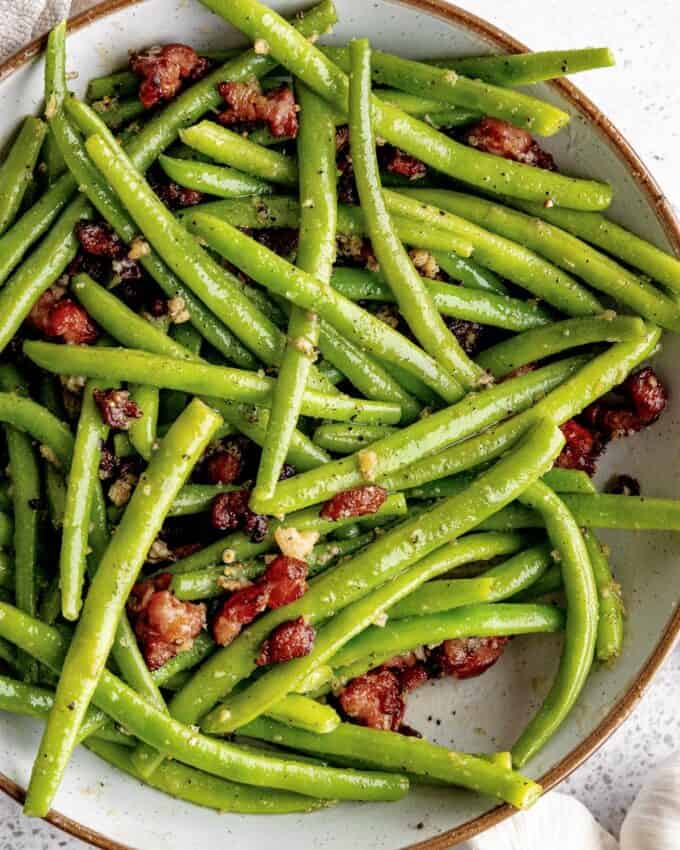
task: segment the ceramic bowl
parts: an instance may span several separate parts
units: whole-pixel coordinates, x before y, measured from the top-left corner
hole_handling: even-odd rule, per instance
[[[510,808],[463,791],[417,788],[398,805],[347,804],[303,816],[259,817],[215,814],[164,796],[119,773],[81,749],[75,753],[49,819],[70,832],[101,847],[164,850],[224,846],[286,849],[308,847],[341,850],[449,847],[484,830],[513,813]],[[632,709],[680,630],[680,616],[675,608],[680,597],[680,536],[623,532],[603,535],[612,548],[612,561],[623,588],[628,615],[625,649],[615,668],[595,670],[571,716],[551,742],[530,765],[528,772],[553,787],[600,745]],[[407,722],[438,743],[472,752],[508,748],[546,693],[559,655],[559,640],[531,637],[516,639],[499,663],[481,678],[465,681],[444,680],[423,688],[410,699]],[[609,180],[616,189],[612,217],[664,248],[678,251],[680,234],[667,203],[640,161],[607,119],[571,83],[540,85],[537,93],[574,116],[568,128],[547,144],[564,171]],[[79,76],[71,83],[81,93],[88,79],[124,65],[130,48],[178,40],[208,49],[240,44],[240,36],[194,0],[112,0],[74,20],[68,43],[68,68]],[[330,40],[341,43],[356,35],[368,36],[375,46],[411,57],[522,51],[522,45],[485,22],[439,0],[336,0],[341,20]],[[680,498],[678,425],[680,396],[674,394],[680,343],[668,335],[655,364],[671,388],[671,407],[656,427],[610,447],[599,471],[602,481],[614,472],[627,472],[640,479],[645,494]],[[43,66],[38,42],[0,69],[0,141],[9,137],[21,115],[41,108]],[[37,723],[7,715],[0,715],[0,787],[20,800],[42,730]],[[301,0],[268,0],[279,12],[292,13]]]

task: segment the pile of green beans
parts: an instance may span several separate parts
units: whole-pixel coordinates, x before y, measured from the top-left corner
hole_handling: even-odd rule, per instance
[[[253,47],[203,53],[216,67],[149,112],[139,98],[140,77],[125,68],[90,81],[84,102],[68,92],[65,22],[50,32],[46,51],[44,116],[24,116],[0,166],[0,496],[0,709],[45,722],[26,798],[25,813],[45,816],[78,743],[135,779],[177,798],[217,810],[245,814],[309,812],[338,800],[399,801],[412,780],[472,790],[523,809],[543,790],[519,772],[570,717],[594,667],[626,655],[624,596],[596,529],[680,531],[680,500],[599,492],[584,470],[570,468],[562,426],[617,387],[657,349],[663,330],[680,331],[680,261],[605,217],[612,186],[492,154],[450,131],[491,118],[518,139],[559,134],[569,114],[523,86],[614,63],[607,47],[504,56],[409,59],[374,49],[364,37],[333,48],[315,44],[338,20],[332,0],[286,20],[258,0],[200,0],[248,38]],[[475,756],[348,720],[332,696],[363,675],[368,689],[381,666],[400,654],[423,658],[445,641],[476,641],[564,632],[560,664],[542,705],[509,752]],[[257,118],[242,134],[210,117],[225,106],[218,85],[245,83],[256,99],[289,86],[299,127]],[[82,222],[102,220],[116,238],[115,260],[85,261]],[[149,641],[164,640],[156,602],[181,630],[195,614],[194,636],[166,642],[169,658],[158,667]],[[280,633],[302,621],[309,644],[263,665]],[[165,177],[179,188],[204,195],[186,209],[170,209],[157,186]],[[287,602],[276,604],[276,574],[286,570],[306,575]],[[419,159],[425,168],[407,179],[386,155]],[[87,315],[98,344],[78,340]],[[230,640],[219,627],[223,617],[235,629]]]

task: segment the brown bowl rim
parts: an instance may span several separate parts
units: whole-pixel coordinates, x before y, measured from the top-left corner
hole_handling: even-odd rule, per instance
[[[632,684],[618,702],[587,737],[539,780],[547,791],[556,786],[598,749],[632,712],[655,674],[671,650],[680,632],[680,604],[675,611],[656,646]],[[596,126],[610,146],[625,162],[634,181],[648,198],[676,254],[680,254],[680,225],[669,202],[653,177],[630,144],[600,109],[571,82],[563,78],[549,83]],[[476,33],[491,45],[507,53],[529,52],[525,45],[491,23],[445,0],[395,0],[399,4],[421,10],[425,13],[452,22]],[[401,850],[446,850],[481,833],[509,817],[516,811],[505,803],[459,826],[425,840],[404,846]],[[50,810],[45,819],[63,831],[104,850],[136,850],[129,845],[117,842],[54,810]],[[145,0],[103,0],[105,1],[69,20],[69,31],[76,31],[114,12],[141,3]],[[46,44],[46,36],[36,39],[0,65],[0,82],[43,52]],[[0,772],[0,789],[18,802],[24,803],[25,789]]]

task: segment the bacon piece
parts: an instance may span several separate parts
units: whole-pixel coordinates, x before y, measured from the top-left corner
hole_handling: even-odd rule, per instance
[[[428,672],[424,664],[418,663],[416,665],[402,669],[398,674],[398,677],[402,694],[407,694],[425,684],[429,678]]]
[[[212,455],[208,463],[207,472],[208,476],[213,483],[218,484],[232,484],[239,478],[241,469],[241,460],[239,455],[228,451],[220,450]]]
[[[427,173],[427,166],[421,161],[398,148],[393,148],[390,146],[384,161],[384,167],[391,172],[407,178],[411,181],[416,181],[424,177]]]
[[[116,260],[125,256],[126,252],[125,246],[117,235],[108,224],[101,222],[81,221],[75,226],[74,233],[83,250],[90,255]]]
[[[157,168],[153,168],[148,172],[147,179],[152,189],[159,198],[170,210],[174,211],[196,205],[201,203],[205,197],[202,192],[181,186],[173,181],[169,181],[161,171]]]
[[[650,425],[658,419],[665,409],[668,400],[668,396],[664,386],[654,371],[651,367],[645,367],[627,378],[623,385],[623,389],[632,402],[635,412],[643,425]]]
[[[96,341],[99,335],[97,327],[93,322],[86,310],[80,305],[68,298],[64,298],[51,308],[47,322],[47,336],[62,337],[67,344],[88,345]]]
[[[145,660],[150,670],[157,669],[180,652],[190,648],[194,639],[205,625],[206,610],[205,605],[179,601],[168,589],[172,577],[168,574],[161,574],[155,578],[137,583],[133,588],[128,601],[128,610],[132,616],[134,631],[140,643]]]
[[[281,607],[290,603],[303,596],[307,589],[307,577],[308,567],[307,563],[301,560],[283,555],[278,555],[269,565],[262,579],[268,589],[268,606],[273,609]]]
[[[103,421],[112,428],[120,430],[129,430],[132,420],[140,418],[143,414],[138,405],[130,399],[130,393],[126,390],[111,388],[103,390],[94,389],[93,394],[95,402],[99,408]]]
[[[590,475],[594,474],[595,464],[600,453],[600,445],[593,432],[572,418],[562,425],[561,429],[566,439],[566,443],[554,465],[561,468],[583,470]]]
[[[250,495],[250,490],[242,490],[233,492],[220,494],[213,500],[211,508],[211,525],[218,530],[236,530],[243,529],[253,542],[261,542],[267,534],[268,528],[268,519],[264,516],[253,513],[248,506]]]
[[[292,258],[296,255],[299,234],[297,229],[289,228],[269,228],[253,229],[243,228],[243,231],[253,239],[278,255],[285,258]]]
[[[350,681],[340,693],[338,697],[339,705],[344,715],[358,724],[376,729],[396,731],[400,728],[404,713],[405,707],[401,692],[401,687],[397,675],[388,669],[380,668],[378,670],[367,673]]]
[[[384,503],[387,498],[387,492],[384,488],[374,485],[367,485],[341,492],[325,503],[319,513],[322,518],[333,521],[376,513]]]
[[[226,126],[238,123],[263,122],[267,124],[272,135],[279,138],[296,138],[298,131],[297,106],[292,89],[285,84],[264,94],[257,78],[252,78],[246,82],[225,81],[218,85],[218,91],[229,108],[219,113],[216,120]]]
[[[285,622],[278,626],[262,644],[256,663],[259,666],[275,663],[283,663],[309,654],[313,648],[316,632],[312,625],[306,623],[304,617],[300,616],[295,620]]]
[[[284,463],[281,469],[278,481],[282,481],[287,480],[295,476],[297,472],[296,468],[292,464]]]
[[[506,645],[509,641],[509,637],[485,637],[481,638],[472,637],[468,638],[446,640],[430,654],[430,660],[434,667],[440,671],[441,675],[450,675],[460,679],[466,679],[480,675],[492,666],[501,656]]]
[[[484,117],[474,124],[466,128],[463,137],[464,141],[469,145],[485,152],[529,165],[549,170],[557,170],[553,158],[536,143],[528,132],[500,119],[489,117]]]
[[[223,603],[212,624],[214,640],[221,646],[225,646],[231,643],[240,632],[243,627],[251,622],[267,608],[269,593],[268,587],[260,582],[236,591]]]
[[[51,311],[64,296],[64,288],[60,286],[52,286],[44,292],[33,305],[28,315],[27,319],[28,323],[43,334],[48,335],[49,322]]]
[[[171,100],[179,91],[184,80],[196,81],[204,77],[210,67],[210,62],[206,59],[199,57],[191,47],[181,44],[170,44],[163,46],[155,46],[143,51],[131,54],[130,61],[131,70],[143,79],[139,92],[139,98],[146,109],[150,108],[162,101]]]

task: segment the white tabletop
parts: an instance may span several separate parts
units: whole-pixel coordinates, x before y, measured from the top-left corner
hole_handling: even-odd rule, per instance
[[[599,0],[541,0],[515,0],[510,4],[497,0],[461,0],[461,5],[500,26],[535,50],[608,44],[617,53],[617,71],[585,73],[574,79],[620,128],[655,175],[668,197],[680,207],[680,169],[677,164],[680,141],[680,51],[677,44],[680,9],[676,0]],[[635,793],[651,768],[680,746],[680,654],[679,647],[662,668],[630,720],[583,766],[560,787],[582,800],[606,828],[616,833]],[[86,845],[41,822],[22,818],[15,803],[0,795],[0,850],[85,850]],[[74,0],[75,12],[96,4],[89,0]]]

